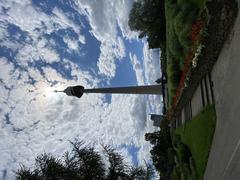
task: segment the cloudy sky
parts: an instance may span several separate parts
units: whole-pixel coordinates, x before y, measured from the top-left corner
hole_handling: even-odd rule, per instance
[[[149,158],[150,145],[144,139],[144,133],[156,130],[149,119],[149,113],[161,113],[161,99],[157,96],[131,95],[98,95],[92,94],[84,95],[80,100],[74,97],[68,97],[63,94],[56,94],[51,91],[55,89],[62,89],[70,85],[82,85],[88,88],[153,84],[156,79],[160,77],[159,53],[155,51],[149,51],[147,43],[143,40],[137,40],[137,33],[130,31],[128,25],[128,15],[132,5],[132,0],[67,0],[52,1],[48,0],[0,0],[0,7],[0,179],[7,179],[13,176],[13,170],[17,169],[20,163],[30,166],[34,161],[34,157],[43,151],[52,153],[57,156],[72,148],[67,140],[72,140],[76,137],[96,145],[103,143],[112,145],[122,152],[131,163],[140,164]]]

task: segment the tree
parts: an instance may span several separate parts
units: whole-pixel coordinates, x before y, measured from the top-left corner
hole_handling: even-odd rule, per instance
[[[166,30],[165,13],[164,0],[144,0],[142,1],[135,1],[129,15],[129,19],[128,23],[131,30],[140,32],[139,37],[140,38],[146,37],[147,35],[147,39],[149,44],[149,48],[159,48],[161,43],[165,43],[166,39]]]
[[[160,174],[161,175],[161,179],[171,179],[171,174],[173,170],[174,164],[174,154],[171,137],[170,134],[170,128],[167,126],[166,126],[159,131],[151,133],[146,133],[145,136],[145,140],[150,142],[153,146],[151,152],[150,150],[152,160],[154,165],[156,169]]]
[[[93,147],[88,146],[84,146],[83,142],[79,141],[81,142],[76,141],[75,143],[71,142],[72,146],[73,144],[72,156],[69,156],[71,157],[67,159],[72,159],[72,165],[76,164],[75,165],[76,168],[72,168],[74,169],[72,170],[77,169],[77,172],[78,176],[84,179],[88,178],[91,179],[103,179],[105,169],[104,164],[101,157],[99,153],[95,151]]]
[[[108,172],[107,179],[110,180],[114,180],[120,178],[118,177],[126,178],[128,177],[128,173],[127,171],[129,170],[128,166],[124,163],[123,158],[120,154],[116,153],[114,149],[108,146],[103,146],[104,150],[105,153],[107,157],[110,164],[109,169],[108,167]]]
[[[74,146],[71,152],[67,152],[64,154],[63,159],[56,158],[49,154],[44,153],[38,156],[35,160],[35,166],[33,170],[31,170],[22,165],[16,173],[16,179],[21,180],[114,180],[118,179],[127,180],[145,180],[150,179],[153,175],[152,170],[148,164],[146,167],[135,167],[128,165],[124,162],[124,158],[114,149],[109,146],[103,146],[104,154],[107,157],[109,166],[104,163],[103,158],[101,154],[95,150],[95,148],[84,144],[82,141],[76,141],[70,143]]]

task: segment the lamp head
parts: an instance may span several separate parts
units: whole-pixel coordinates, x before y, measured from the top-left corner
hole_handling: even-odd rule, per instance
[[[67,95],[70,96],[74,96],[80,98],[81,98],[82,94],[83,96],[84,91],[84,87],[79,85],[77,86],[71,86],[67,87],[64,91],[60,91],[61,92],[63,92]],[[59,91],[55,91],[55,92],[59,92]]]

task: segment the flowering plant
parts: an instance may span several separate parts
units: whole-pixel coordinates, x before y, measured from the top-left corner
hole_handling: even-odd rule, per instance
[[[184,60],[184,66],[176,92],[175,96],[173,98],[173,102],[171,107],[167,115],[170,116],[169,118],[173,115],[175,108],[176,110],[177,104],[181,96],[182,92],[184,88],[188,87],[188,82],[190,78],[190,73],[189,75],[191,68],[191,63],[193,68],[196,68],[198,60],[204,46],[200,42],[199,44],[200,38],[202,36],[200,36],[203,29],[204,23],[202,20],[199,20],[192,24],[192,26],[190,34],[190,39],[192,44],[192,48],[189,51],[187,55]]]
[[[192,67],[195,68],[197,67],[197,63],[200,55],[201,55],[202,49],[204,46],[205,45],[200,44],[197,49],[194,57],[192,61]]]

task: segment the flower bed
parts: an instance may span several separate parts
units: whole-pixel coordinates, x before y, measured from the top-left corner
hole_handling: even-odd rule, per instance
[[[232,0],[223,0],[217,1],[213,0],[215,1],[208,2],[205,9],[207,10],[207,16],[212,18],[207,18],[207,21],[203,21],[202,31],[200,29],[201,41],[193,48],[194,56],[192,60],[192,66],[188,66],[188,72],[181,77],[184,79],[184,83],[179,83],[178,90],[179,92],[175,94],[175,103],[172,103],[169,107],[167,113],[168,120],[171,122],[176,120],[176,117],[179,117],[181,115],[182,109],[191,99],[199,83],[212,69],[215,63],[216,62],[225,42],[229,38],[229,34],[233,27],[238,11],[238,7],[236,2]],[[197,40],[197,38],[195,39],[201,23],[196,23],[193,27],[191,32],[192,40]],[[179,88],[184,84],[188,85],[183,88]],[[201,36],[201,31],[204,33]]]
[[[201,41],[203,33],[205,26],[205,24],[203,20],[200,19],[195,22],[192,25],[191,31],[189,36],[190,36],[191,41],[192,45],[192,48],[190,48],[189,52],[184,60],[184,67],[182,73],[181,71],[181,75],[179,83],[170,109],[168,112],[169,115],[173,113],[174,113],[174,109],[176,108],[178,101],[181,96],[183,89],[188,86],[188,81],[190,74],[191,68],[195,68],[197,65],[198,58],[200,55],[203,47],[204,47],[201,43]]]

